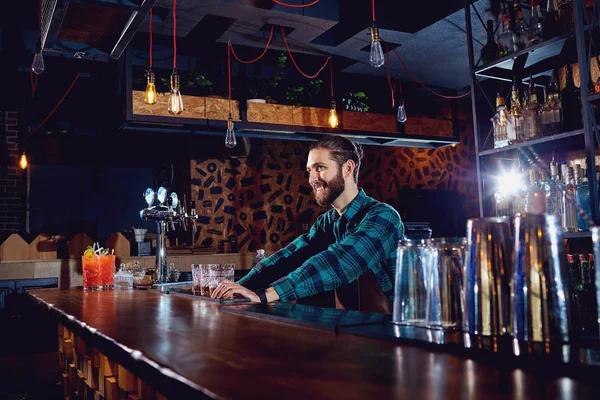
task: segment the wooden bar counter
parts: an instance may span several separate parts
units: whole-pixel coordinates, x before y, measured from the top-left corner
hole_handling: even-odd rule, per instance
[[[227,311],[225,306],[216,302],[150,290],[124,290],[84,291],[80,289],[41,289],[27,292],[42,311],[54,313],[58,321],[59,353],[67,397],[75,393],[81,398],[171,399],[210,398],[290,399],[295,398],[367,399],[433,398],[481,399],[500,398],[528,399],[533,398],[598,398],[600,383],[520,369],[399,344],[309,327],[262,319]]]

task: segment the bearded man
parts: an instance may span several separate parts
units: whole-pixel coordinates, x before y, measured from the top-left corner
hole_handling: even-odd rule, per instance
[[[306,167],[317,203],[322,206],[332,205],[332,209],[319,216],[309,232],[298,237],[288,245],[260,262],[244,277],[236,283],[224,280],[213,293],[212,298],[230,298],[235,295],[248,298],[252,301],[266,303],[279,300],[288,302],[308,298],[326,298],[320,295],[334,295],[336,307],[341,308],[377,312],[392,313],[398,242],[404,235],[404,226],[397,211],[389,205],[369,197],[358,186],[358,175],[363,151],[359,144],[337,135],[327,135],[311,146]],[[330,306],[334,304],[316,304]]]

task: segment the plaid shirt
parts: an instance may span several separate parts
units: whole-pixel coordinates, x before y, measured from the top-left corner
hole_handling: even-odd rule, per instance
[[[273,286],[282,301],[288,301],[332,290],[352,282],[361,276],[365,271],[370,269],[383,293],[393,302],[397,254],[397,242],[404,237],[404,227],[398,213],[393,207],[368,197],[361,188],[358,194],[341,215],[333,208],[319,217],[309,233],[301,235],[285,247],[259,263],[244,277],[237,283],[254,290],[262,285],[256,283],[268,279],[262,287]],[[294,265],[294,257],[300,254],[305,258]]]

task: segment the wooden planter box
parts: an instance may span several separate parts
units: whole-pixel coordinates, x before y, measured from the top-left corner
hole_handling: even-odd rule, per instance
[[[168,93],[157,93],[157,103],[153,105],[149,105],[144,102],[144,91],[132,91],[132,98],[133,114],[138,115],[143,115],[167,117],[178,118],[187,118],[217,120],[227,120],[229,113],[229,101],[220,97],[206,97],[182,95],[184,110],[180,115],[174,116],[168,113]],[[232,116],[234,120],[239,121],[239,105],[238,101],[232,101]]]

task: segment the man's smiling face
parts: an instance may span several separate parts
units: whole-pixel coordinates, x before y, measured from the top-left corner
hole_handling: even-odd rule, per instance
[[[323,149],[314,149],[309,152],[307,167],[307,171],[309,174],[309,183],[313,189],[316,202],[321,206],[331,205],[345,190],[345,183],[341,168],[336,162],[331,159],[329,150]]]

